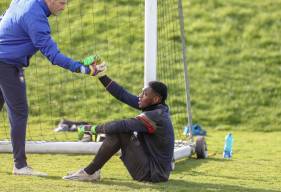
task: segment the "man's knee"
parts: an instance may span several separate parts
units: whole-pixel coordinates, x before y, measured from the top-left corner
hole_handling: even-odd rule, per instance
[[[103,144],[114,146],[118,146],[123,150],[129,146],[130,144],[132,134],[126,133],[118,133],[114,134],[107,134],[104,141],[103,140]]]
[[[105,143],[105,142],[111,145],[115,145],[120,144],[120,139],[118,135],[119,134],[107,134],[104,141],[102,142]]]
[[[8,105],[9,110],[13,115],[16,118],[23,119],[27,119],[28,117],[28,106],[26,102],[20,102],[22,103],[17,103],[10,105]]]

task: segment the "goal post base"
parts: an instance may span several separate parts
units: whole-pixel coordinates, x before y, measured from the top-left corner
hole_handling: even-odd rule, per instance
[[[56,142],[36,141],[27,141],[26,144],[26,153],[48,154],[96,154],[102,143],[103,142]],[[0,152],[3,153],[12,153],[12,147],[11,142],[7,141],[0,141]]]
[[[102,142],[55,142],[35,141],[27,141],[26,144],[26,153],[45,154],[96,154],[102,144]],[[176,160],[191,156],[193,152],[194,151],[193,146],[189,145],[188,146],[184,146],[179,148],[175,148],[174,151],[174,159]],[[12,146],[10,141],[0,141],[0,153],[12,153]]]

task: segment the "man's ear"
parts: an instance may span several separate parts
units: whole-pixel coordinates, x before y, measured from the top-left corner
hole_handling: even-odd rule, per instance
[[[156,104],[161,103],[161,99],[163,99],[159,96],[155,96],[153,99],[153,103]]]

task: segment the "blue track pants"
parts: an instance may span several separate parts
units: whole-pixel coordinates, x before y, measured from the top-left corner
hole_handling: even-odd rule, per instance
[[[13,149],[14,161],[16,167],[19,168],[25,167],[27,164],[26,160],[25,147],[26,130],[28,114],[28,109],[26,93],[26,87],[24,79],[22,70],[14,66],[0,63],[0,111],[2,108],[4,103],[6,103],[8,114],[11,130],[10,135],[11,133],[11,140]]]

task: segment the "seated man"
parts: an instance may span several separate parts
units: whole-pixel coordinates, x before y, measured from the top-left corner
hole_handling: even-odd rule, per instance
[[[167,89],[166,85],[158,81],[151,81],[148,86],[144,88],[139,96],[132,95],[115,82],[105,75],[99,78],[101,82],[106,88],[107,91],[117,99],[137,109],[141,109],[142,113],[135,117],[111,122],[95,126],[89,128],[93,134],[98,134],[103,133],[107,135],[94,159],[88,166],[72,174],[62,177],[66,180],[92,181],[96,181],[100,179],[100,170],[107,161],[117,152],[121,149],[121,159],[134,180],[141,181],[156,182],[167,181],[172,169],[171,164],[173,156],[174,146],[174,132],[171,120],[170,119],[169,109],[165,102],[167,95]]]

